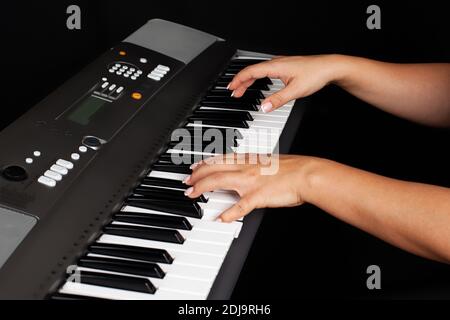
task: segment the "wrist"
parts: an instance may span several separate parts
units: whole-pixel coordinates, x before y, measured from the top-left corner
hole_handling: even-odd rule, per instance
[[[328,169],[332,164],[334,162],[323,159],[312,157],[307,157],[300,166],[300,176],[298,180],[299,181],[298,192],[302,200],[305,202],[313,204],[317,204],[319,201],[318,197],[320,196],[320,186],[324,179],[324,177],[329,170]]]
[[[331,54],[324,57],[327,59],[327,66],[330,71],[330,79],[329,83],[338,85],[344,88],[349,81],[351,77],[354,61],[354,57],[338,54]]]

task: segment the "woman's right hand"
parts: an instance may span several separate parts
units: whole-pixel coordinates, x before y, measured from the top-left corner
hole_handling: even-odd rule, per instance
[[[262,112],[270,112],[284,105],[288,102],[292,100],[311,95],[331,82],[335,81],[339,75],[339,66],[343,56],[335,55],[317,55],[315,56],[304,56],[280,57],[247,67],[238,73],[230,83],[228,88],[233,91],[233,96],[237,98],[242,97],[249,86],[250,86],[258,79],[266,77],[280,79],[287,87],[273,94],[265,99],[261,104]]]

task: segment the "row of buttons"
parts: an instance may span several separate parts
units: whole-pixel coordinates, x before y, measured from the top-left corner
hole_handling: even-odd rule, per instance
[[[111,84],[109,83],[107,78],[102,78],[103,83],[100,85],[99,90],[97,88],[96,92],[101,95],[107,97],[114,99],[117,99],[122,92],[124,91],[124,87],[120,86],[118,88],[116,84]]]
[[[134,67],[129,66],[118,63],[117,63],[109,69],[109,73],[114,73],[119,76],[124,76],[125,78],[129,78],[133,80],[137,80],[142,74],[143,73],[141,70],[137,69]]]
[[[151,79],[156,81],[160,81],[170,70],[170,68],[166,66],[160,64],[150,73],[149,73],[147,77]]]
[[[57,182],[62,181],[63,177],[67,175],[69,171],[74,168],[74,163],[66,160],[59,159],[56,163],[52,165],[50,169],[45,172],[38,180],[39,183],[52,188],[56,186]],[[71,160],[77,161],[81,158],[79,153],[71,153]],[[84,146],[80,146],[78,150],[82,153],[85,153],[89,150]]]

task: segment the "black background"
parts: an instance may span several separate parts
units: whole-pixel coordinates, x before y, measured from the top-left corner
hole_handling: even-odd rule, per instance
[[[231,40],[238,48],[286,55],[303,54],[338,53],[363,56],[394,62],[449,62],[450,55],[448,15],[443,1],[427,1],[416,4],[410,1],[372,2],[314,1],[137,1],[2,1],[0,13],[0,24],[2,73],[0,129],[12,122],[101,53],[120,41],[151,18],[161,18],[181,23]],[[234,298],[284,298],[307,297],[349,298],[431,298],[450,297],[450,268],[406,253],[337,220],[316,208],[306,205],[299,208],[270,210],[263,222],[234,294]],[[449,132],[416,125],[381,112],[352,97],[338,88],[329,87],[311,97],[313,104],[308,110],[291,152],[325,157],[374,172],[397,178],[450,186],[449,159]],[[71,4],[79,4],[82,10],[82,31],[69,31],[66,27],[66,7]],[[367,291],[365,269],[372,264],[380,265],[382,272],[382,291]],[[382,12],[382,30],[366,29],[366,7],[371,4],[379,4]]]

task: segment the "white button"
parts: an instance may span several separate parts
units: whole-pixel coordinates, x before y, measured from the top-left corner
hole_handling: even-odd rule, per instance
[[[162,79],[159,77],[155,76],[151,74],[150,75],[149,73],[148,78],[152,79],[156,81],[160,81]]]
[[[27,164],[32,164],[33,163],[33,159],[32,158],[28,158],[25,160]]]
[[[114,73],[116,71],[113,69],[109,69],[110,74],[111,73]]]
[[[136,76],[132,76],[131,78],[132,80],[136,80],[138,78]]]
[[[165,73],[162,73],[156,70],[154,70],[150,73],[153,75],[159,77],[164,77],[165,75]]]
[[[158,67],[156,68],[164,71],[168,71],[166,72],[170,71],[170,68],[166,66],[159,64],[161,65],[156,66]]]
[[[114,84],[109,87],[109,91],[113,91],[116,87],[116,85]]]
[[[124,77],[128,78],[128,77],[131,75],[127,73],[123,75],[125,76]]]
[[[108,82],[104,82],[106,83],[102,83],[104,84],[100,87],[104,89],[105,88],[110,84]]]
[[[148,62],[149,61],[145,58],[140,58],[140,62],[144,64]]]
[[[157,72],[162,74],[165,75],[167,74],[167,71],[162,70],[157,68],[156,67],[153,71],[153,72]]]
[[[38,180],[39,183],[52,188],[56,186],[56,181],[50,178],[43,176],[41,176]]]
[[[138,78],[140,75],[141,74],[135,73],[133,76]]]
[[[84,146],[80,146],[79,149],[80,152],[85,153],[86,153],[88,149],[86,149],[88,148]],[[117,90],[118,91],[120,88]]]
[[[107,78],[105,77],[101,79],[103,80],[102,81],[106,82],[107,80]]]
[[[41,152],[39,151],[34,151],[33,155],[36,157],[40,157],[41,156]]]
[[[137,70],[136,73],[140,75],[143,73],[141,70]]]
[[[78,153],[74,153],[71,155],[71,159],[77,161],[80,159],[80,155]]]
[[[121,74],[122,76],[122,72],[119,71],[115,73],[120,76]]]
[[[74,166],[73,163],[70,162],[62,159],[60,159],[55,163],[60,166],[61,166],[70,170],[71,168],[72,170]]]
[[[117,94],[121,93],[124,89],[124,87],[119,87],[116,91]]]
[[[47,170],[44,175],[47,177],[56,181],[61,181],[62,179],[62,175],[53,171]]]
[[[50,169],[50,170],[58,173],[62,175],[66,175],[68,174],[68,170],[65,168],[61,166],[57,165],[53,165]]]
[[[117,63],[116,65],[115,63],[115,67],[117,67],[117,68],[121,66],[121,65]]]
[[[137,69],[133,68],[130,68],[129,71],[131,72],[133,72]]]
[[[127,70],[128,68],[128,66],[123,66],[122,69]]]

